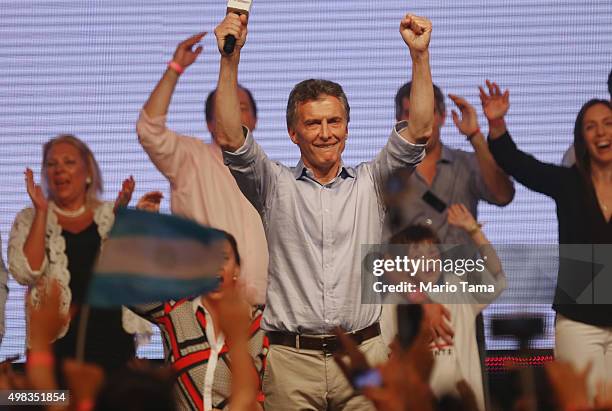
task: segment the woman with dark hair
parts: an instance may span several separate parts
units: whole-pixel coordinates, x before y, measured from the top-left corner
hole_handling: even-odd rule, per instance
[[[116,203],[101,202],[98,198],[103,186],[100,170],[93,154],[85,143],[73,135],[61,135],[50,140],[44,145],[41,171],[42,187],[35,184],[32,170],[28,168],[25,172],[26,187],[33,206],[22,210],[16,217],[12,228],[8,246],[9,270],[18,282],[29,287],[28,298],[35,307],[40,303],[40,296],[45,294],[52,278],[58,281],[61,291],[61,311],[65,314],[70,311],[72,318],[62,329],[53,346],[56,358],[75,357],[77,349],[77,330],[86,298],[95,260],[102,244],[114,222],[114,208],[123,203],[127,203],[133,189],[133,179],[126,180]],[[92,308],[89,312],[84,345],[84,360],[100,364],[108,373],[121,367],[136,354],[132,333],[146,333],[148,327],[135,314],[119,309],[104,310]]]
[[[569,168],[544,163],[517,148],[506,128],[503,117],[489,122],[489,147],[495,159],[505,172],[530,189],[551,197],[556,202],[558,223],[560,257],[572,255],[573,258],[561,258],[553,307],[556,312],[555,331],[555,354],[558,359],[568,361],[580,369],[592,363],[593,369],[589,378],[590,395],[594,396],[596,383],[603,380],[612,381],[612,299],[609,286],[611,280],[596,276],[602,269],[595,261],[609,258],[612,241],[612,109],[608,100],[591,99],[583,106],[577,116],[574,129],[574,144],[576,151],[576,164]],[[481,87],[481,99],[485,113],[489,104],[504,105],[507,112],[509,106],[508,91],[502,94],[497,84],[487,82],[489,90],[488,96]]]
[[[224,297],[235,291],[239,282],[241,267],[237,244],[234,237],[226,232],[226,243],[224,247],[224,263],[218,274],[220,284],[217,290],[204,295],[172,301],[139,305],[131,308],[144,318],[156,324],[160,329],[164,343],[165,362],[172,365],[178,376],[175,388],[177,408],[181,410],[195,409],[216,410],[227,410],[230,406],[230,401],[232,374],[229,355],[233,341],[226,339],[221,322],[221,304]],[[262,306],[251,307],[243,298],[238,307],[246,316],[250,314],[250,325],[245,323],[244,332],[248,328],[248,349],[252,364],[252,375],[257,387],[261,387],[268,344],[265,333],[259,326],[263,312]],[[158,213],[162,192],[149,192],[140,199],[137,205],[138,209]],[[260,393],[258,401],[264,401]]]

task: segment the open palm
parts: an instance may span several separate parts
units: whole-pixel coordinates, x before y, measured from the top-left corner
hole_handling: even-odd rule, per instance
[[[40,185],[36,184],[34,181],[33,173],[31,169],[27,168],[25,172],[26,185],[27,191],[32,203],[36,210],[46,210],[48,206],[48,201]]]
[[[502,93],[498,85],[495,82],[485,81],[489,91],[489,94],[486,93],[482,86],[479,86],[480,96],[484,113],[488,120],[491,121],[503,118],[507,112],[510,106],[509,99],[509,92],[507,89]]]
[[[193,47],[208,33],[202,32],[204,33],[199,33],[190,37],[179,44],[176,49],[173,57],[173,61],[177,63],[184,69],[193,64],[198,57],[202,50],[202,46],[197,46],[194,51]]]

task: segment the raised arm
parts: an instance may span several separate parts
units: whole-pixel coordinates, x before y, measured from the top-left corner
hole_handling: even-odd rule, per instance
[[[411,115],[409,123],[404,121],[396,124],[386,145],[380,152],[371,164],[371,172],[379,199],[384,204],[384,188],[390,175],[400,169],[407,169],[412,171],[422,160],[425,155],[425,144],[431,135],[433,123],[434,103],[433,85],[430,72],[428,47],[431,31],[431,22],[425,18],[408,14],[400,22],[400,32],[405,42],[409,46],[412,63],[412,89],[410,99]]]
[[[448,210],[448,223],[461,229],[468,233],[478,248],[482,257],[486,260],[485,265],[488,271],[496,277],[502,270],[501,262],[495,250],[468,209],[462,204],[452,204]]]
[[[178,80],[183,71],[188,67],[195,62],[202,50],[202,45],[193,50],[194,47],[207,33],[200,33],[190,37],[178,45],[175,51],[172,62],[171,62],[160,80],[149,97],[143,108],[147,115],[152,118],[167,114],[171,99]]]
[[[25,172],[26,189],[34,207],[21,211],[16,217],[11,230],[8,245],[8,257],[9,269],[16,281],[23,285],[32,285],[40,276],[46,265],[45,244],[46,223],[48,212],[48,201],[43,192],[41,186],[35,183],[32,170],[28,168]]]
[[[426,143],[431,135],[433,126],[434,100],[433,86],[429,61],[429,45],[432,27],[431,22],[426,18],[408,14],[402,20],[400,24],[400,32],[409,49],[412,62],[412,86],[410,98],[410,108],[411,114],[408,127],[401,131],[400,135],[410,143]]]
[[[256,323],[250,323],[249,316],[250,308],[246,302],[242,291],[236,287],[228,287],[218,305],[218,313],[221,330],[226,337],[229,353],[232,360],[231,409],[241,411],[262,410],[257,402],[263,374],[264,361],[257,360],[255,364],[253,359],[249,353],[249,329],[257,328],[255,337],[257,342],[263,343],[264,333],[258,326],[259,318]]]
[[[218,48],[221,55],[219,76],[215,102],[216,127],[217,141],[224,151],[235,152],[244,144],[245,138],[241,122],[240,102],[238,96],[238,87],[237,76],[241,50],[245,43],[247,34],[247,16],[229,13],[215,29],[215,35],[217,39]],[[223,50],[225,39],[230,34],[236,38],[236,44],[233,53],[228,55]]]
[[[482,198],[486,194],[492,198],[484,198],[499,205],[505,205],[512,201],[515,192],[513,183],[509,177],[498,165],[490,152],[485,138],[480,129],[475,108],[467,102],[464,98],[455,95],[449,94],[449,98],[453,101],[461,113],[461,118],[456,111],[452,109],[452,115],[453,121],[460,133],[463,134],[473,147],[484,184],[485,193],[478,193]],[[488,115],[495,119],[498,118],[503,118],[509,107],[509,101],[506,94],[505,98],[502,96],[494,101],[488,109]]]
[[[493,245],[491,244],[470,212],[463,204],[452,204],[448,210],[448,223],[462,229],[469,234],[473,242],[478,248],[481,257],[484,261],[484,265],[485,271],[476,279],[475,283],[480,284],[493,285],[495,288],[495,293],[491,294],[481,293],[474,293],[473,296],[478,304],[476,308],[481,311],[496,298],[497,298],[506,287],[506,278],[502,266],[501,261]],[[467,275],[477,275],[475,271]],[[469,281],[469,278],[464,281]]]
[[[502,93],[498,85],[487,80],[488,94],[480,87],[480,98],[482,103],[483,111],[489,122],[489,149],[496,162],[505,172],[530,189],[555,198],[563,191],[568,177],[574,174],[571,169],[541,162],[532,156],[518,149],[507,130],[504,117],[507,110],[498,110],[499,104],[509,106],[509,91]]]
[[[181,73],[195,62],[202,50],[202,46],[194,47],[204,37],[205,33],[200,33],[186,39],[177,46],[172,61],[149,97],[140,114],[136,127],[140,143],[156,167],[173,185],[182,172],[188,172],[185,166],[188,156],[193,155],[190,144],[185,143],[190,140],[166,127],[166,117],[171,99]],[[202,157],[199,161],[205,161]]]

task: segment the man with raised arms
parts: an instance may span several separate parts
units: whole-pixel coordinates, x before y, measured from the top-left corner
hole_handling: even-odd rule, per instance
[[[215,31],[221,56],[216,108],[217,112],[217,139],[224,152],[224,158],[242,191],[259,212],[264,223],[270,257],[268,294],[262,326],[267,332],[270,342],[267,371],[263,383],[266,410],[373,410],[372,404],[354,392],[330,355],[338,345],[332,331],[339,326],[350,333],[372,364],[386,360],[387,350],[380,336],[379,320],[381,305],[361,303],[361,244],[381,243],[385,210],[382,195],[384,183],[390,174],[402,167],[415,168],[425,154],[425,145],[432,131],[434,101],[428,50],[432,24],[425,18],[407,14],[400,22],[400,32],[409,49],[412,66],[411,120],[394,125],[387,143],[374,160],[355,167],[344,165],[341,157],[348,133],[349,104],[340,84],[325,80],[305,80],[296,85],[289,96],[286,116],[289,138],[300,148],[301,158],[296,167],[290,168],[269,159],[240,120],[237,75],[241,51],[247,36],[247,17],[228,14]],[[235,51],[230,56],[223,52],[224,39],[231,34],[237,39]]]

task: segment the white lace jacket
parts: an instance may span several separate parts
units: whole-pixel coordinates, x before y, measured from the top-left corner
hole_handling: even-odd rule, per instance
[[[13,224],[8,243],[8,254],[9,270],[17,282],[31,288],[30,297],[35,306],[39,303],[39,293],[46,288],[50,279],[57,279],[61,287],[61,310],[67,314],[71,302],[72,296],[69,286],[70,276],[68,269],[68,261],[65,251],[65,241],[62,235],[62,228],[59,224],[55,213],[49,212],[47,217],[45,241],[45,256],[41,268],[37,271],[32,270],[23,251],[23,247],[27,238],[36,212],[33,208],[27,208],[18,213]],[[105,241],[114,222],[113,203],[106,202],[99,205],[94,212],[94,218],[102,243]],[[122,317],[124,330],[131,334],[138,334],[140,340],[144,336],[152,334],[151,324],[124,307]],[[68,325],[60,333],[57,338],[63,337],[67,333]]]

